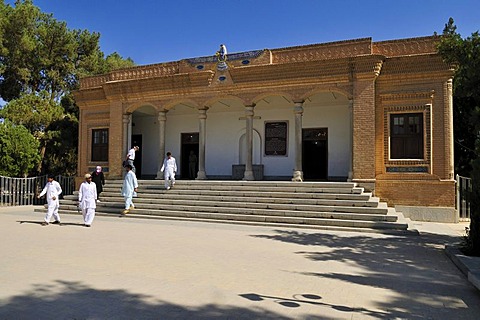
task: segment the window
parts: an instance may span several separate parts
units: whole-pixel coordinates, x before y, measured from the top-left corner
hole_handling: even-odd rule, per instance
[[[92,132],[92,150],[91,161],[108,161],[108,129],[93,129]]]
[[[424,159],[424,143],[423,120],[423,113],[411,113],[409,114],[391,114],[390,121],[390,139],[391,137],[390,145],[391,149],[390,154],[390,159]]]

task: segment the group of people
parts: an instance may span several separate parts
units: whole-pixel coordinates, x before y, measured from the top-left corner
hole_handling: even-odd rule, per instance
[[[100,202],[99,197],[100,194],[103,190],[103,186],[105,183],[104,175],[100,166],[97,166],[95,172],[85,174],[85,181],[80,186],[78,196],[78,206],[82,213],[85,228],[86,227],[91,227],[95,216],[96,203]],[[42,191],[37,197],[39,198],[45,195],[47,202],[47,213],[41,226],[45,226],[49,225],[53,216],[54,220],[51,224],[60,224],[61,222],[60,216],[58,212],[59,208],[59,199],[60,195],[63,191],[59,183],[55,181],[53,175],[49,175],[47,179],[48,180]]]
[[[85,181],[79,186],[78,201],[78,207],[82,213],[85,227],[91,227],[94,219],[97,202],[101,202],[99,198],[105,183],[105,178],[101,167],[97,166],[95,171],[84,175]],[[128,151],[125,159],[126,163],[124,166],[126,172],[123,183],[121,193],[125,201],[125,208],[122,213],[126,214],[135,208],[132,198],[137,196],[138,182],[135,172],[134,160],[135,158],[135,152],[139,150],[139,146],[135,146]],[[54,180],[54,175],[49,175],[47,183],[42,191],[38,196],[38,199],[46,194],[47,206],[47,213],[42,224],[44,226],[61,223],[60,215],[58,214],[59,206],[59,197],[62,192],[60,184]],[[165,187],[168,191],[175,185],[175,175],[177,171],[176,159],[172,156],[171,152],[167,152],[160,171],[164,173]],[[52,217],[55,219],[51,222]]]

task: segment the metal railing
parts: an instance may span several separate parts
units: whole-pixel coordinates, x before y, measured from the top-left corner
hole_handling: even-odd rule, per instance
[[[470,219],[471,200],[472,184],[471,178],[461,176],[457,174],[456,177],[456,209],[458,213],[460,219]]]
[[[23,178],[19,178],[0,176],[0,206],[10,206],[33,205],[45,204],[45,199],[37,199],[37,195],[41,192],[47,182],[48,175],[42,176]],[[70,177],[58,175],[55,178],[62,188],[62,193],[60,197],[61,199],[65,195],[72,195],[75,189],[75,180],[73,176]]]

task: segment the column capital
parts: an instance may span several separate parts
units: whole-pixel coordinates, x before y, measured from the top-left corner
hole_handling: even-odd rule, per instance
[[[128,124],[130,122],[130,118],[131,114],[129,113],[125,114],[123,114],[122,119],[122,120],[124,124]]]
[[[305,101],[306,100],[300,99],[294,99],[293,102],[295,106],[299,106],[302,107]]]
[[[254,116],[254,112],[255,104],[250,104],[252,105],[247,105],[243,106],[245,107],[245,113],[246,117],[252,117]]]
[[[353,108],[354,101],[352,100],[354,99],[349,99],[348,102],[348,106],[350,109]]]
[[[158,112],[158,121],[166,121],[166,112],[167,114],[168,110],[161,110],[159,111]]]
[[[304,110],[303,107],[304,106],[299,105],[301,106],[297,106],[297,104],[294,108],[294,113],[298,115],[302,115]]]
[[[206,115],[208,108],[209,107],[203,107],[205,108],[198,109],[199,113],[199,119],[206,119],[207,117],[207,113]]]

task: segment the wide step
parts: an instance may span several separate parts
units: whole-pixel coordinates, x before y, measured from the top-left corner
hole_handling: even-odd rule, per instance
[[[340,230],[408,230],[408,224],[402,221],[403,217],[371,195],[353,183],[345,182],[316,182],[258,181],[178,181],[173,188],[167,191],[162,180],[145,180],[139,182],[138,197],[134,199],[135,209],[125,216],[132,218],[145,218],[191,220],[221,223],[232,223],[317,228],[336,228]],[[122,180],[109,180],[105,186],[96,210],[97,214],[115,217],[120,217],[124,207],[124,200],[120,193]],[[76,203],[78,193],[62,199],[60,213],[78,214]]]

